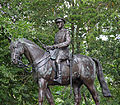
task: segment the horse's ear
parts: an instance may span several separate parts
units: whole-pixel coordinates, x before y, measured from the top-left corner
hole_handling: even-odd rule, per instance
[[[5,36],[8,40],[10,44],[12,40],[11,36],[8,37],[6,34]]]
[[[7,37],[9,42],[10,44],[11,42],[11,37]]]
[[[9,36],[6,35],[6,36],[8,40],[10,44],[12,40],[12,35],[9,34],[9,32],[7,33]]]

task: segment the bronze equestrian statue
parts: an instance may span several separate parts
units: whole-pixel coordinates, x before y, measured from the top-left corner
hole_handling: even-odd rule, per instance
[[[50,57],[54,60],[55,60],[56,71],[58,72],[58,78],[53,80],[56,81],[61,84],[62,82],[62,73],[61,66],[61,62],[69,59],[69,51],[68,47],[71,41],[70,34],[70,32],[66,29],[64,28],[65,20],[62,18],[57,18],[55,21],[56,24],[59,30],[55,36],[54,46],[53,44],[53,46],[49,46],[45,47],[49,50],[53,50],[54,48],[54,51],[53,56]]]
[[[34,77],[37,79],[39,87],[39,105],[43,105],[43,100],[45,95],[46,96],[50,105],[55,105],[54,102],[52,95],[49,88],[49,85],[60,85],[65,86],[69,85],[70,81],[69,82],[70,77],[69,66],[66,61],[65,61],[61,63],[62,77],[62,83],[60,84],[54,81],[55,72],[53,68],[53,60],[51,60],[51,58],[50,53],[45,51],[42,49],[37,45],[29,40],[22,38],[24,39],[19,39],[15,41],[12,41],[10,45],[11,57],[11,59],[14,64],[18,64],[19,63],[19,59],[22,54],[24,54],[34,69],[33,70]],[[73,72],[72,76],[74,96],[75,96],[75,105],[79,105],[80,101],[80,88],[83,83],[88,89],[92,95],[93,98],[96,104],[97,105],[99,105],[99,102],[96,90],[94,86],[94,82],[96,75],[96,73],[102,89],[103,95],[106,97],[110,97],[111,95],[106,83],[104,79],[102,68],[98,60],[94,59],[90,57],[78,54],[73,56],[73,66],[72,68]]]
[[[10,46],[11,55],[11,59],[14,64],[18,64],[21,60],[21,56],[24,54],[32,66],[33,68],[33,75],[34,77],[37,81],[39,88],[39,105],[43,105],[43,102],[45,95],[50,105],[55,105],[54,102],[51,92],[49,88],[50,85],[55,86],[53,85],[57,85],[68,86],[70,83],[70,70],[69,63],[65,60],[61,62],[61,60],[57,62],[59,66],[58,69],[59,69],[58,78],[56,81],[54,78],[56,75],[56,71],[53,69],[55,69],[54,64],[55,63],[52,57],[54,58],[55,57],[50,55],[52,54],[42,49],[37,45],[33,42],[29,40],[22,38],[24,39],[16,39],[15,41],[11,41]],[[105,97],[109,97],[112,95],[111,94],[105,81],[101,65],[98,60],[94,59],[90,57],[78,54],[77,54],[73,56],[72,76],[72,83],[75,100],[75,105],[79,105],[80,101],[80,88],[83,84],[87,87],[91,94],[94,100],[96,105],[99,105],[99,101],[96,90],[94,86],[94,81],[97,73],[97,76],[100,83],[101,89],[102,87],[102,92]],[[66,53],[65,54],[69,53],[67,49],[67,52],[66,50],[70,42],[70,38],[69,33],[66,29],[63,28],[62,32],[63,34],[59,33],[55,35],[57,35],[61,37],[62,34],[64,36],[62,40],[54,39],[58,41],[56,41],[56,45],[59,45],[59,47],[54,45],[51,47],[49,46],[48,45],[47,49],[53,49],[52,47],[61,49],[58,51],[55,50],[56,53],[61,53],[62,50],[64,50],[64,47],[62,48],[63,44],[60,44],[59,40],[60,42],[61,40],[64,44],[64,38],[68,36],[69,38],[65,40],[68,40],[66,45],[65,48]],[[55,56],[56,58],[59,56]],[[62,77],[61,79],[61,75],[62,73]],[[59,22],[58,22],[59,24],[61,23]],[[64,21],[63,19],[62,22]]]

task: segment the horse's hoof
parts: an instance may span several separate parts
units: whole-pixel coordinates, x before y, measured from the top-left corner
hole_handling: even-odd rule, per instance
[[[104,94],[104,97],[112,97],[111,93],[107,93],[109,94]]]

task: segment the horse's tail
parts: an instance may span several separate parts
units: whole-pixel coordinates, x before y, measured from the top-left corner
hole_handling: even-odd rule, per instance
[[[100,83],[101,89],[102,87],[102,92],[104,97],[111,97],[110,89],[109,91],[106,81],[105,83],[104,75],[102,69],[102,67],[100,63],[97,59],[92,58],[94,61],[96,65],[97,71],[97,76]]]

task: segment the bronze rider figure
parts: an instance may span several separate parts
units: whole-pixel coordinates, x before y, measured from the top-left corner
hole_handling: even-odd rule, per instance
[[[55,64],[57,69],[57,74],[58,72],[57,78],[56,78],[53,80],[61,84],[62,82],[62,73],[61,66],[61,62],[68,59],[69,57],[69,50],[68,46],[70,45],[71,40],[70,36],[70,32],[66,29],[64,28],[65,20],[62,18],[57,18],[55,21],[56,24],[59,30],[56,34],[55,36],[54,45],[50,46],[46,46],[46,48],[49,50],[53,50],[54,48],[54,53],[53,55],[55,60]],[[52,59],[52,56],[51,57]]]

